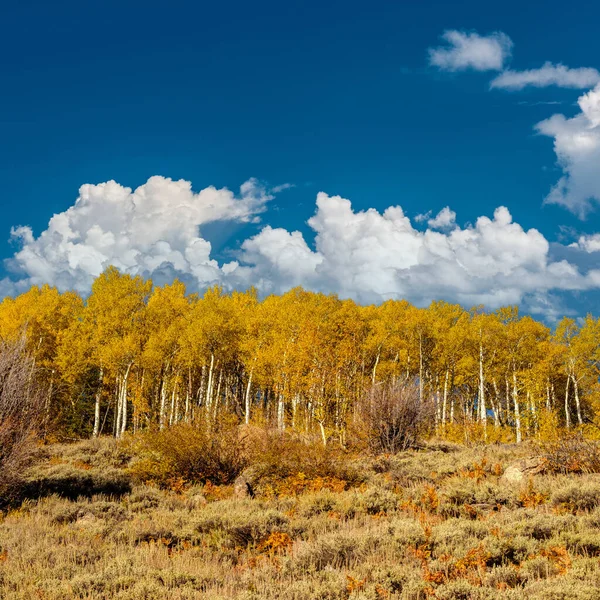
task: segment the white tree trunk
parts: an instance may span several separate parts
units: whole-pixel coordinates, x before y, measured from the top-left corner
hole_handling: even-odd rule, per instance
[[[121,414],[122,409],[121,394],[121,377],[117,375],[116,403],[116,414],[115,421],[113,429],[114,436],[118,438],[120,434]]]
[[[93,437],[98,437],[100,430],[100,417],[101,419],[100,410],[101,392],[102,388],[103,378],[103,369],[101,365],[99,376],[98,388],[95,397],[94,425],[93,432]]]
[[[319,424],[320,429],[323,443],[324,446],[328,445],[327,444],[327,440],[326,431],[324,425],[322,421],[320,421]]]
[[[214,383],[214,353],[211,353],[211,360],[209,369],[207,389],[206,396],[206,416],[209,420],[211,416],[212,396],[212,390]]]
[[[284,396],[281,392],[278,396],[277,418],[277,422],[279,431],[283,432],[285,429],[285,413]]]
[[[171,394],[171,398],[169,416],[169,425],[171,426],[174,424],[175,420],[175,402],[176,386],[177,384],[175,383],[172,390]]]
[[[442,425],[444,428],[446,424],[447,406],[448,387],[449,373],[449,369],[446,369],[445,377],[443,394],[442,409]]]
[[[380,352],[378,352],[375,363],[373,368],[372,375],[372,385],[374,385],[376,381],[376,372],[377,368],[380,358]]]
[[[223,370],[220,368],[218,381],[217,386],[216,394],[212,402],[214,407],[213,412],[213,421],[216,421],[218,415],[218,411],[220,406],[221,396],[221,390],[223,374]]]
[[[422,339],[422,333],[420,333],[419,338],[419,400],[421,404],[423,401],[424,384],[423,379],[423,362]]]
[[[251,398],[250,394],[251,390],[253,375],[253,369],[251,369],[248,380],[245,396],[245,422],[247,426],[250,422],[251,412]]]
[[[484,432],[484,437],[487,441],[487,413],[485,399],[485,384],[484,380],[483,357],[483,348],[482,343],[480,340],[479,353],[479,398],[480,420],[483,426]]]
[[[127,396],[128,378],[132,364],[130,363],[127,367],[125,374],[122,381],[121,390],[121,401],[122,405],[121,414],[121,428],[119,434],[119,438],[125,433],[127,426]]]
[[[165,375],[162,380],[161,385],[160,411],[159,414],[159,429],[163,430],[165,425],[166,409],[167,380]]]
[[[577,379],[572,372],[572,379],[574,387],[574,392],[578,422],[580,426],[583,424],[580,401],[578,391],[578,383]]]
[[[499,429],[501,421],[501,400],[500,393],[495,377],[493,383],[495,398],[495,402],[492,406],[494,413],[494,426]]]
[[[565,402],[564,407],[565,411],[566,427],[569,428],[571,427],[570,409],[569,404],[569,392],[570,376],[567,377],[565,396]]]
[[[520,443],[522,440],[521,423],[520,414],[520,410],[518,398],[518,393],[516,372],[513,367],[513,400],[515,420],[516,438],[517,443]]]

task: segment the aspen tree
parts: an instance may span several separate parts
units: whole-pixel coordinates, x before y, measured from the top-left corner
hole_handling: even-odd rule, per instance
[[[147,300],[153,284],[138,276],[134,277],[120,273],[115,267],[110,267],[95,280],[82,317],[85,328],[90,331],[89,337],[92,348],[93,359],[103,377],[99,384],[100,389],[104,386],[108,376],[115,384],[115,435],[121,438],[127,427],[128,401],[128,383],[131,370],[140,359],[146,335],[144,320]]]

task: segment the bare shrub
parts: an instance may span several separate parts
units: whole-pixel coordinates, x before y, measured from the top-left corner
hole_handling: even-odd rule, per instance
[[[595,441],[585,439],[581,431],[565,437],[559,440],[542,445],[541,450],[541,455],[544,461],[545,470],[550,473],[600,473],[600,445]]]
[[[358,405],[354,427],[356,439],[363,437],[369,450],[374,453],[394,453],[416,447],[420,437],[426,428],[429,419],[432,415],[432,408],[429,402],[420,400],[419,389],[416,385],[397,382],[388,384],[382,383],[372,386],[369,392]]]
[[[25,351],[25,339],[14,342],[0,342],[0,506],[18,499],[21,479],[24,467],[29,463],[35,449],[35,440],[42,420],[45,394],[37,376],[34,359]]]

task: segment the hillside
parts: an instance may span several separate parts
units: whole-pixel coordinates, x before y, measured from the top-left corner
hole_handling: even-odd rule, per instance
[[[192,443],[173,451],[186,433],[171,438],[157,460],[157,441],[127,438],[119,442],[109,438],[42,448],[27,475],[29,493],[35,496],[0,519],[0,597],[14,600],[125,599],[339,599],[595,599],[600,591],[600,475],[580,472],[594,469],[597,447],[576,437],[544,449],[532,444],[464,447],[438,442],[392,455],[366,456],[323,449],[321,444],[253,429],[245,432],[253,447],[241,486],[191,483],[172,470],[192,459],[201,463]],[[507,467],[533,457],[537,468],[517,482],[501,478]],[[245,494],[250,484],[254,497]]]

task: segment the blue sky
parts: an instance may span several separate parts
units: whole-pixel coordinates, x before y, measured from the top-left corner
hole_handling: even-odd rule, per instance
[[[584,214],[544,200],[564,173],[553,145],[557,130],[541,135],[533,128],[556,113],[572,118],[583,112],[576,100],[595,86],[490,89],[490,82],[505,70],[539,69],[545,63],[600,70],[599,3],[584,2],[567,9],[558,2],[506,2],[499,11],[479,2],[289,2],[167,3],[109,2],[13,3],[3,14],[0,39],[3,91],[0,100],[0,156],[2,217],[0,256],[6,258],[2,291],[12,293],[45,279],[56,285],[84,290],[98,261],[83,266],[67,254],[50,267],[32,267],[32,256],[55,260],[49,239],[38,241],[53,216],[73,206],[81,185],[115,181],[134,190],[153,176],[190,181],[195,193],[209,186],[230,188],[244,202],[238,187],[250,178],[258,178],[265,199],[229,215],[225,206],[215,217],[198,216],[199,237],[213,244],[204,261],[217,260],[218,273],[208,277],[169,258],[158,264],[156,244],[165,241],[170,251],[183,253],[188,246],[169,229],[135,251],[154,253],[151,263],[122,262],[123,269],[167,278],[177,275],[200,287],[214,280],[235,286],[258,282],[268,293],[296,283],[370,301],[382,299],[382,290],[423,303],[436,296],[466,304],[488,299],[491,306],[505,299],[551,319],[562,313],[595,311],[600,252],[592,236],[600,231],[596,200]],[[333,239],[339,252],[359,257],[369,249],[341,241],[324,214],[317,229],[308,225],[318,192],[351,200],[353,212],[340,227],[351,228],[361,211],[400,205],[418,232],[428,229],[427,220],[415,221],[413,217],[450,207],[463,231],[502,205],[525,231],[535,227],[551,246],[545,255],[549,263],[565,260],[582,278],[561,286],[558,266],[537,288],[515,289],[513,295],[486,294],[485,285],[500,289],[514,284],[488,276],[465,295],[448,283],[416,293],[427,273],[439,280],[434,268],[408,273],[415,260],[388,264],[382,281],[370,282],[370,264],[348,266],[346,259],[332,260],[317,278],[282,267],[253,241],[267,224],[274,231],[300,231],[310,252],[320,252]],[[499,68],[447,68],[431,63],[428,48],[453,48],[441,36],[448,30],[489,40],[493,32],[503,32],[513,43]],[[600,155],[596,153],[578,170],[570,172],[590,194],[600,194],[600,176],[590,182],[590,164]],[[293,256],[294,242],[279,240],[285,246],[270,251],[298,262],[307,251]],[[330,273],[348,267],[355,287],[335,283]],[[399,238],[373,252],[403,252],[408,243]],[[12,226],[31,226],[30,238],[10,239]],[[222,264],[235,260],[242,266],[234,277],[220,271]],[[69,241],[85,254],[81,228]],[[529,267],[515,264],[514,279],[522,278]],[[395,284],[389,270],[402,271],[403,285]],[[179,203],[162,207],[176,217]],[[366,227],[376,239],[379,220]],[[29,257],[12,257],[29,245]],[[345,215],[340,204],[327,209]],[[531,263],[541,260],[539,244]],[[93,222],[78,220],[79,226],[90,228]],[[285,183],[295,187],[272,192]],[[475,276],[472,267],[465,285]]]

